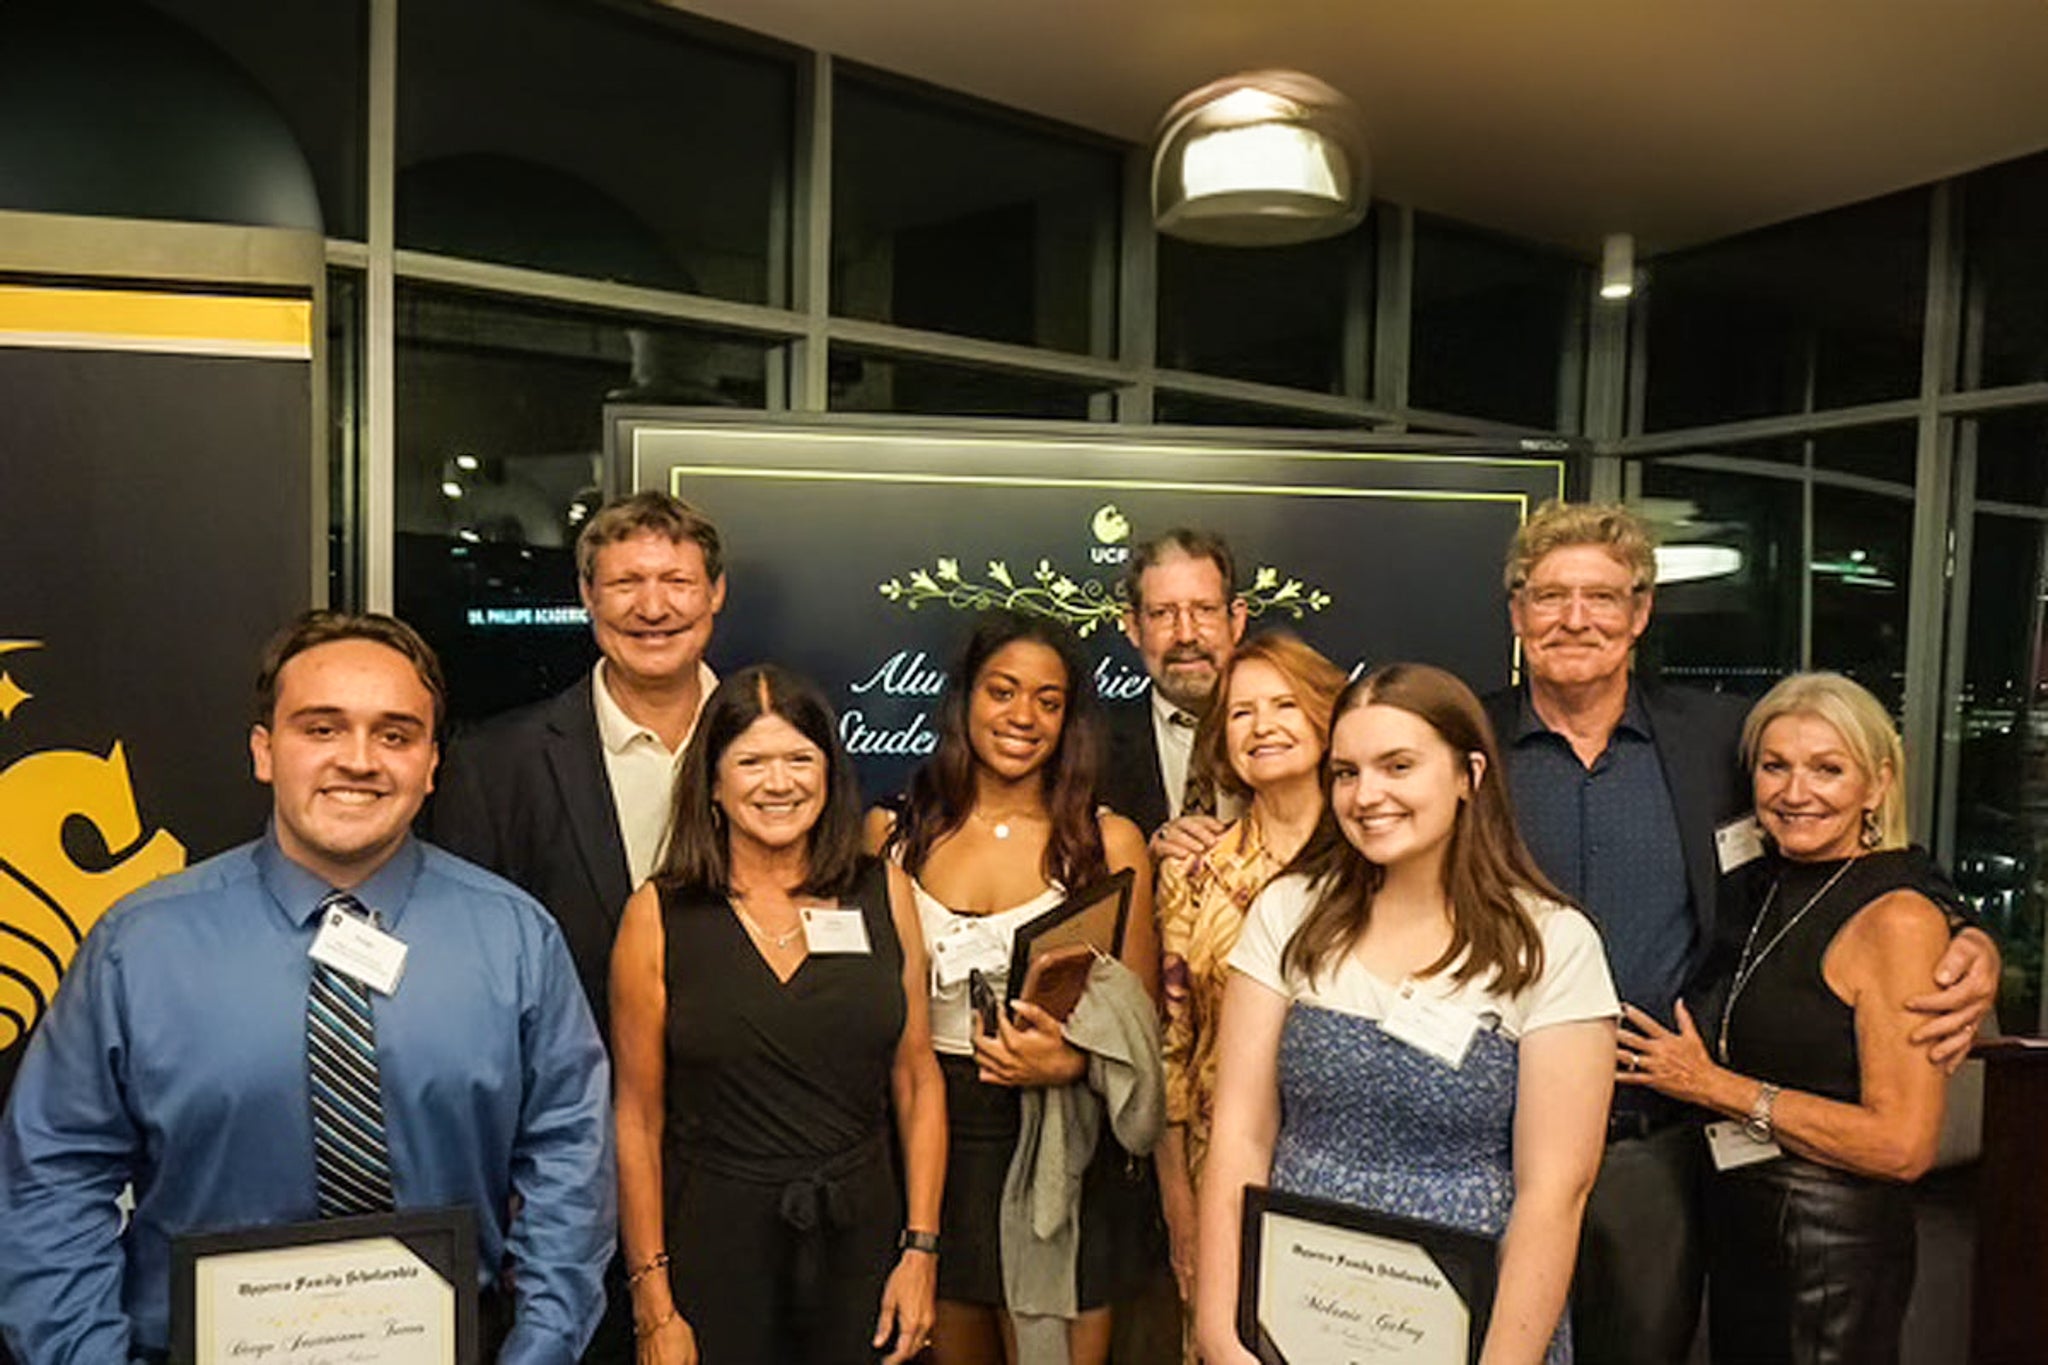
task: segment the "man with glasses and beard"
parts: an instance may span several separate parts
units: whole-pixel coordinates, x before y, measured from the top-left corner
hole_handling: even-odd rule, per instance
[[[1154,857],[1198,854],[1212,843],[1234,811],[1222,811],[1215,785],[1190,762],[1195,729],[1215,700],[1218,681],[1246,627],[1247,609],[1235,586],[1235,562],[1224,538],[1204,529],[1174,528],[1135,547],[1126,571],[1124,632],[1141,657],[1153,684],[1146,706],[1114,709],[1110,723],[1110,752],[1101,797],[1151,836]]]

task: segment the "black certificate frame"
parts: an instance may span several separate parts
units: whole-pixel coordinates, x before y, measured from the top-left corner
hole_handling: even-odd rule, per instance
[[[452,1365],[480,1365],[475,1219],[472,1210],[464,1205],[347,1217],[182,1236],[173,1239],[171,1267],[171,1365],[195,1365],[197,1356],[195,1299],[198,1263],[213,1256],[349,1242],[388,1237],[401,1243],[451,1286],[455,1296],[455,1350]]]
[[[1113,896],[1117,898],[1115,914],[1106,945],[1083,933],[1082,938],[1104,956],[1115,958],[1121,955],[1134,887],[1134,869],[1123,868],[1086,887],[1019,927],[1013,935],[1012,955],[1006,979],[1012,991],[1022,990],[1032,960],[1050,947],[1063,946],[1067,940],[1056,931],[1107,902]]]
[[[1327,1226],[1407,1243],[1426,1252],[1467,1307],[1472,1326],[1467,1355],[1468,1365],[1475,1365],[1480,1357],[1496,1291],[1498,1243],[1495,1239],[1449,1226],[1257,1185],[1247,1185],[1243,1192],[1237,1318],[1238,1340],[1264,1365],[1308,1365],[1287,1360],[1260,1322],[1258,1300],[1266,1214],[1273,1213]]]

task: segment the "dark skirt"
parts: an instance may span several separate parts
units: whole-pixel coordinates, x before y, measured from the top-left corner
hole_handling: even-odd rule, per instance
[[[937,1293],[940,1299],[999,1307],[1004,1304],[1000,1243],[1000,1198],[1020,1130],[1020,1094],[1015,1088],[981,1083],[972,1059],[940,1054],[941,1071],[945,1079],[950,1138],[942,1217]],[[1132,1156],[1117,1144],[1105,1124],[1083,1181],[1077,1272],[1077,1304],[1083,1311],[1130,1298],[1145,1288],[1164,1255],[1151,1162]]]
[[[1910,1186],[1869,1179],[1789,1156],[1714,1175],[1707,1205],[1711,1347],[1716,1365],[1897,1365],[1901,1330],[1915,1271],[1915,1229]]]

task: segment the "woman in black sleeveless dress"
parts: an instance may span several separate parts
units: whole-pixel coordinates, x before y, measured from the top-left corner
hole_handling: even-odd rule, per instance
[[[674,834],[660,872],[629,901],[612,959],[612,1000],[623,1237],[641,1361],[649,1365],[750,1365],[759,1362],[835,1365],[906,1360],[924,1346],[934,1315],[938,1214],[946,1151],[943,1087],[930,1045],[925,998],[926,962],[903,875],[860,853],[858,793],[828,705],[811,685],[769,665],[737,672],[712,694],[678,779]],[[892,1102],[907,1198],[889,1145]]]
[[[1881,704],[1840,674],[1788,677],[1756,704],[1744,727],[1744,754],[1752,772],[1757,820],[1773,848],[1759,870],[1762,905],[1743,946],[1728,997],[1707,1019],[1704,1039],[1681,1004],[1675,1034],[1631,1007],[1618,1080],[1643,1084],[1726,1117],[1708,1128],[1715,1172],[1708,1207],[1711,1354],[1722,1364],[1884,1365],[1899,1360],[1900,1330],[1914,1275],[1915,1237],[1909,1184],[1932,1165],[1942,1118],[1946,1078],[1909,1039],[1916,1021],[1903,1002],[1923,992],[1949,942],[1948,886],[1922,850],[1906,846],[1903,749]]]

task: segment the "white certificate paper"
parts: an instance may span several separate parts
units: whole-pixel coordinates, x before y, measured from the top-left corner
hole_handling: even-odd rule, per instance
[[[1258,1323],[1288,1365],[1364,1365],[1368,1362],[1411,1362],[1415,1365],[1464,1365],[1470,1358],[1472,1319],[1464,1300],[1429,1253],[1415,1244],[1267,1209],[1261,1230],[1257,1299]]]
[[[195,1365],[443,1365],[456,1359],[456,1293],[445,1278],[396,1238],[377,1236],[355,1240],[208,1255],[194,1265]]]

